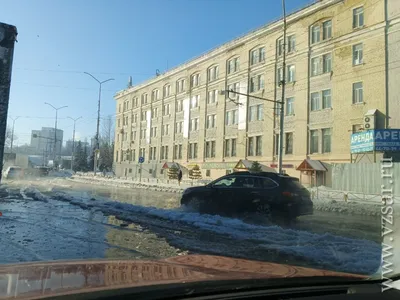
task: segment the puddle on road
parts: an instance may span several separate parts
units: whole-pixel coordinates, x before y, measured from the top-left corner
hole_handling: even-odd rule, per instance
[[[73,192],[77,194],[81,193],[81,196],[89,195],[95,198],[97,197],[108,198],[112,200],[135,205],[146,206],[168,209],[176,208],[180,206],[180,195],[178,194],[163,192],[153,191],[137,188],[139,189],[135,189],[116,187],[107,187],[83,184],[73,183],[71,189],[58,188],[68,193]]]

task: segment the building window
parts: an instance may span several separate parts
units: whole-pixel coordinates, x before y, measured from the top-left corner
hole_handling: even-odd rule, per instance
[[[291,97],[286,99],[286,114],[287,116],[294,115],[294,97]]]
[[[152,111],[151,116],[152,118],[156,118],[158,115],[158,108],[156,107],[157,108],[153,108]]]
[[[194,87],[196,87],[200,85],[200,74],[194,74],[193,76],[192,74],[191,81],[191,85],[192,89]]]
[[[214,81],[214,80],[218,79],[219,66],[218,68],[218,66],[214,66],[208,69],[208,82]]]
[[[231,155],[231,141],[230,139],[226,139],[225,142],[225,152],[224,156],[226,157],[230,157]]]
[[[315,111],[320,109],[320,96],[319,92],[313,92],[315,93],[311,93],[311,103],[310,107],[311,111]]]
[[[254,156],[254,137],[249,137],[248,140],[248,156]]]
[[[322,108],[324,109],[331,108],[331,90],[329,89],[327,90],[323,90],[322,93]]]
[[[322,56],[323,66],[323,73],[328,73],[332,71],[332,56],[330,53]]]
[[[311,130],[310,133],[310,153],[312,154],[314,153],[318,153],[318,146],[319,142],[318,135],[318,130]]]
[[[311,32],[311,43],[314,44],[320,42],[320,26],[318,25],[314,25],[313,27],[312,25]]]
[[[257,49],[251,51],[250,56],[250,61],[251,65],[252,65],[266,61],[265,60],[265,47],[261,47]]]
[[[354,124],[356,125],[352,125],[352,133],[356,133],[363,130],[363,125],[361,124]]]
[[[149,156],[150,156],[149,160],[156,160],[156,147],[150,147],[150,151]]]
[[[164,159],[167,160],[168,158],[168,146],[162,146],[161,149],[161,159],[164,160]]]
[[[287,82],[295,82],[295,65],[288,65],[287,68],[287,74],[288,72],[287,78]]]
[[[198,107],[200,99],[200,95],[196,95],[192,97],[190,105],[190,108],[194,108]]]
[[[208,158],[213,158],[215,157],[216,143],[215,141],[208,141],[206,142],[205,157]]]
[[[195,131],[199,130],[199,118],[193,118],[192,120],[191,118],[190,127],[190,131]]]
[[[171,94],[171,85],[168,84],[164,86],[163,93],[164,98],[167,97],[169,97]]]
[[[256,141],[256,148],[255,150],[256,156],[262,156],[262,136],[257,136],[255,137]]]
[[[264,89],[264,75],[256,75],[258,76],[251,77],[250,80],[250,92],[254,92],[258,91],[262,89]]]
[[[295,50],[295,36],[293,35],[288,37],[288,40],[287,44],[288,44],[287,48],[288,53],[294,52]]]
[[[363,83],[361,82],[356,82],[358,83],[353,83],[353,104],[362,103],[363,103]]]
[[[284,48],[284,44],[283,39],[279,39],[278,42],[277,49],[278,47],[278,54],[279,56],[283,55]]]
[[[175,145],[174,148],[174,159],[182,159],[182,146],[181,144],[179,145]]]
[[[240,92],[240,83],[238,82],[236,83],[231,84],[228,86],[228,90],[236,92]]]
[[[315,57],[311,59],[311,74],[312,76],[316,76],[319,75],[320,69],[320,57]]]
[[[175,133],[182,133],[183,131],[183,121],[178,121],[180,122],[176,122],[175,131]]]
[[[322,129],[322,153],[330,153],[331,151],[331,129],[329,128],[327,129]]]
[[[363,63],[363,45],[361,42],[360,44],[354,45],[353,48],[353,65],[359,65]]]
[[[181,93],[185,91],[186,80],[185,79],[181,79],[177,81],[176,84],[176,89],[177,93]]]
[[[215,103],[217,101],[218,97],[218,90],[212,90],[208,92],[207,104]]]
[[[142,111],[141,114],[141,121],[146,121],[147,119],[147,115],[146,111]]]
[[[152,137],[156,137],[157,135],[157,127],[152,127],[150,132],[150,136]]]
[[[257,136],[253,137],[249,137],[248,142],[248,156],[262,156],[262,136]]]
[[[164,104],[163,107],[163,116],[166,116],[170,115],[170,104],[168,103],[169,104]]]
[[[278,85],[283,81],[283,70],[282,68],[278,68],[277,73],[277,77],[278,83],[277,81]]]
[[[239,67],[240,63],[239,57],[235,57],[237,58],[234,58],[228,61],[228,74],[231,74],[235,72],[239,71]]]
[[[216,114],[211,114],[213,115],[208,115],[206,121],[206,127],[207,129],[214,128],[216,125]]]
[[[198,144],[196,143],[190,143],[189,146],[189,159],[195,159],[197,158]]]
[[[168,134],[168,131],[167,126],[169,126],[168,124],[164,124],[163,126],[162,124],[161,131],[161,135],[164,136]]]
[[[364,25],[364,12],[363,7],[361,7],[353,9],[353,28],[357,28],[365,26]]]
[[[331,38],[332,36],[332,22],[333,21],[329,20],[322,23],[323,31],[323,40],[326,40]]]
[[[251,106],[249,108],[249,121],[262,121],[263,119],[263,105],[261,104],[257,105]]]
[[[152,93],[152,101],[155,101],[159,99],[159,90],[157,89],[155,90],[153,90]]]
[[[234,157],[236,156],[236,148],[237,140],[235,139],[231,139],[231,156]]]
[[[293,133],[285,133],[285,146],[286,144],[285,150],[285,154],[293,154]]]
[[[183,109],[183,100],[177,100],[176,102],[176,106],[177,108],[176,107],[177,112],[181,112]]]
[[[232,111],[227,111],[225,114],[225,125],[229,126],[230,125],[234,125],[238,124],[238,110],[230,110]]]

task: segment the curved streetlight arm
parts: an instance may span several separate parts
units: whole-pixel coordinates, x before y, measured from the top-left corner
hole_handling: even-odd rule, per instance
[[[100,84],[102,83],[94,76],[88,72],[84,72],[84,74],[86,74],[90,76]]]
[[[116,80],[113,78],[109,78],[111,79],[108,79],[104,81],[100,82],[100,84],[107,83],[105,82]]]
[[[83,116],[79,117],[75,119],[71,117],[66,117],[74,121],[75,122],[80,119],[83,118],[81,117]]]
[[[52,104],[45,102],[43,103],[50,106],[54,109],[57,110]]]

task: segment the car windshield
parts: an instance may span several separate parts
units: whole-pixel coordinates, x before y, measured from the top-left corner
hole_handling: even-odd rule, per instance
[[[400,270],[400,0],[118,0],[87,1],[15,0],[0,3],[0,297],[35,297],[29,289],[37,289],[44,293],[72,293],[77,289],[109,289],[124,286],[158,286],[220,280],[275,279],[293,284],[287,277],[355,277],[361,280],[375,276],[387,278]]]

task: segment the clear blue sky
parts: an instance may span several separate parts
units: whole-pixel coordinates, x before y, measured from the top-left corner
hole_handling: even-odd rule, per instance
[[[3,0],[0,4],[0,22],[16,25],[19,33],[15,50],[9,116],[23,116],[14,123],[18,146],[30,142],[30,133],[32,129],[39,129],[43,126],[54,127],[54,111],[43,103],[48,102],[56,106],[68,105],[68,108],[59,111],[59,121],[58,128],[64,129],[64,141],[72,137],[72,121],[65,117],[84,117],[77,125],[77,134],[82,139],[93,136],[96,129],[98,86],[95,81],[82,72],[90,72],[102,81],[111,77],[116,79],[103,87],[101,116],[115,115],[115,102],[113,98],[115,92],[125,88],[130,74],[134,84],[153,76],[156,70],[165,71],[167,67],[175,66],[208,50],[250,30],[281,17],[282,13],[281,0],[83,0]],[[286,0],[288,13],[313,1],[309,0]]]

